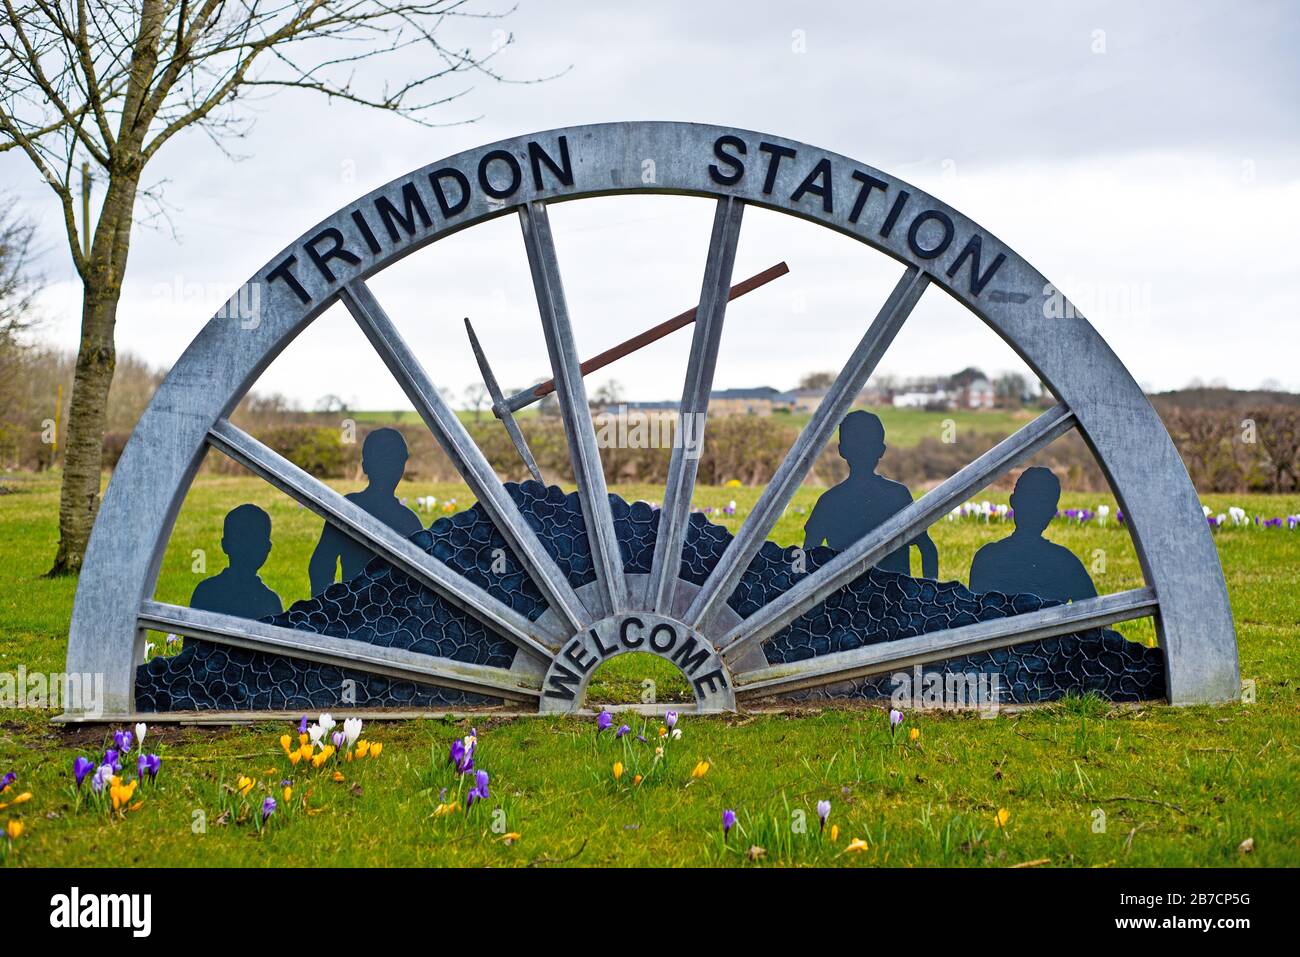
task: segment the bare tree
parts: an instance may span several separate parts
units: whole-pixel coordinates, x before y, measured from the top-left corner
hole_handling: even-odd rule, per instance
[[[60,541],[51,574],[79,571],[98,505],[107,400],[115,366],[114,327],[138,201],[157,202],[157,190],[141,186],[147,165],[179,132],[200,128],[222,149],[224,140],[246,134],[250,118],[237,107],[254,92],[297,89],[427,122],[429,113],[469,92],[465,86],[445,91],[443,81],[460,73],[502,79],[490,63],[513,38],[498,30],[485,54],[447,46],[438,32],[451,17],[499,18],[505,14],[476,12],[468,0],[129,0],[2,0],[7,17],[0,24],[0,152],[17,148],[26,155],[57,197],[73,263],[83,283],[81,335],[69,416],[60,505]],[[74,186],[80,164],[91,166],[104,186],[93,231],[86,216],[79,222]],[[424,66],[416,77],[395,85],[363,82],[365,77],[387,77],[389,61],[409,47],[425,51]]]
[[[481,421],[483,407],[487,402],[489,394],[485,385],[481,383],[473,383],[464,390],[464,396],[467,408],[473,412],[475,421]]]
[[[828,389],[835,379],[835,373],[828,371],[817,371],[808,373],[802,376],[799,382],[799,388],[809,390],[824,390]]]

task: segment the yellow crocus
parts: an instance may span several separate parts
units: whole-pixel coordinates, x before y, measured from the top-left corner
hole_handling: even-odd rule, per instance
[[[616,761],[613,766],[613,775],[616,781],[620,779],[624,771],[624,765],[620,762]]]
[[[379,757],[382,751],[383,746],[381,742],[373,742],[370,746],[370,757],[375,758]]]
[[[309,735],[305,733],[300,733],[298,737],[298,741],[300,746],[308,744],[310,740]]]
[[[853,852],[855,853],[868,851],[869,847],[868,843],[864,840],[860,838],[855,838],[847,845],[845,853]]]
[[[132,782],[128,785],[115,784],[111,786],[110,793],[112,804],[114,810],[118,809],[129,802],[134,793],[138,784],[138,780]]]
[[[296,766],[302,758],[302,753],[298,750],[294,750],[288,754],[291,765]]]
[[[521,839],[521,834],[517,832],[510,832],[501,836],[500,840],[508,846]]]
[[[1000,808],[994,816],[994,823],[996,828],[1004,828],[1009,820],[1010,812],[1005,808]]]
[[[702,778],[710,770],[710,764],[706,761],[699,761],[691,773],[691,779],[697,779]]]
[[[11,819],[6,826],[6,834],[11,839],[17,839],[23,832],[24,828],[24,824],[21,820]]]
[[[280,744],[287,756],[290,752],[290,748],[292,741],[291,737],[287,734],[283,734],[280,739]]]
[[[642,774],[638,774],[634,776],[633,781],[634,785],[638,785],[642,782],[643,778]]]
[[[346,779],[342,772],[336,770],[331,777],[334,782],[342,782]]]
[[[920,736],[920,732],[918,728],[912,727],[914,728],[910,728],[908,734],[909,740],[914,742],[918,740]]]
[[[356,742],[355,755],[358,758],[363,758],[367,756],[370,746],[369,742],[364,739],[360,739]]]
[[[459,801],[452,802],[438,805],[435,810],[432,816],[436,818],[453,813],[459,809]]]
[[[830,831],[830,835],[832,843],[837,842],[839,834],[839,826],[836,824],[832,824]]]
[[[284,802],[288,805],[292,798],[293,790],[291,786],[284,786],[282,793]]]
[[[28,801],[33,797],[32,792],[28,791],[20,794],[12,800],[12,804],[16,805],[24,803]]]
[[[252,778],[242,775],[237,779],[237,790],[242,796],[247,796],[254,786],[255,782]]]
[[[666,726],[660,726],[658,732],[658,736],[662,738],[668,736],[668,730]]]

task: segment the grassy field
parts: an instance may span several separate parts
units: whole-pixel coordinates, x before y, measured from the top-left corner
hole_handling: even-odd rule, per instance
[[[891,445],[905,448],[915,446],[924,437],[939,439],[946,419],[952,419],[956,429],[966,434],[987,434],[1008,435],[1032,419],[1039,410],[1032,409],[960,410],[942,412],[889,407],[869,407],[882,421]],[[423,421],[414,410],[371,410],[350,412],[350,416],[360,424],[377,426],[401,424],[419,424]],[[807,425],[811,413],[774,414],[773,421],[786,422],[799,429]],[[490,410],[485,408],[477,412],[460,409],[457,414],[463,422],[487,421],[491,416]],[[538,414],[535,406],[516,413],[516,418],[526,419]]]
[[[0,853],[10,865],[209,865],[586,864],[751,866],[748,848],[760,846],[759,864],[1135,866],[1299,864],[1300,658],[1295,648],[1300,532],[1233,527],[1215,533],[1233,601],[1244,677],[1255,681],[1256,703],[1221,708],[1115,707],[1087,698],[986,720],[956,713],[909,713],[902,732],[892,737],[881,709],[826,708],[714,718],[682,718],[682,739],[668,742],[668,759],[651,775],[647,748],[596,735],[592,719],[461,719],[368,724],[364,737],[384,742],[381,756],[318,769],[290,765],[278,742],[286,724],[233,729],[150,728],[146,749],[163,757],[158,783],[141,787],[124,816],[77,801],[70,785],[74,757],[103,753],[104,729],[62,729],[42,710],[0,710],[0,773],[16,771],[18,781],[0,797],[0,822],[22,821],[20,837],[0,840]],[[51,477],[5,476],[0,501],[0,672],[60,672],[74,582],[42,579],[54,545],[57,484]],[[287,603],[307,595],[306,561],[320,521],[252,478],[204,478],[186,500],[164,560],[156,597],[185,604],[200,576],[191,571],[199,549],[211,574],[223,567],[218,540],[224,511],[243,501],[256,501],[273,515],[275,547],[262,577]],[[1133,587],[1141,581],[1132,544],[1123,528],[1057,524],[1048,535],[1106,570],[1094,575],[1103,593]],[[459,781],[445,764],[447,748],[475,722],[479,732],[478,764],[491,774],[491,795],[468,812],[435,813],[457,798]],[[684,691],[679,680],[630,655],[611,662],[593,684],[593,699],[634,701],[644,676],[658,680],[662,699]],[[933,528],[944,578],[964,580],[975,549],[1005,529],[945,520]],[[706,488],[695,499],[734,530],[752,505],[758,490]],[[1235,504],[1266,516],[1300,512],[1300,497],[1208,497],[1216,512]],[[795,544],[817,489],[804,489],[772,537]],[[460,510],[473,501],[462,486],[409,484],[399,491],[410,499],[430,494]],[[819,832],[813,806],[828,799],[839,840]],[[1122,626],[1134,640],[1155,641],[1149,621]],[[724,844],[720,824],[723,809],[734,809],[740,822]],[[267,795],[280,803],[264,830],[255,826]],[[1095,507],[1105,497],[1068,495],[1061,507]],[[658,499],[659,489],[616,488],[626,499]],[[617,782],[611,770],[616,760],[628,768]],[[734,518],[715,511],[735,499]],[[236,790],[240,775],[248,777],[247,796]],[[867,849],[847,850],[856,837]]]

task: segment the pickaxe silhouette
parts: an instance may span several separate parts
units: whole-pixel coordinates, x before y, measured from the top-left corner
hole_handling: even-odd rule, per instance
[[[468,317],[465,323],[473,351],[491,400],[493,414],[503,422],[514,445],[533,477],[539,482],[543,481],[539,468],[514,417],[514,413],[542,399],[556,389],[553,378],[508,397],[504,396],[487,360]],[[580,368],[584,377],[696,321],[697,306],[684,312],[640,333],[581,363]],[[731,287],[728,296],[729,302],[789,272],[788,264],[781,262]]]

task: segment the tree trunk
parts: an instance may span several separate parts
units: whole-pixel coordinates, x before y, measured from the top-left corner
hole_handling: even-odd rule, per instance
[[[83,308],[80,340],[64,442],[64,464],[60,499],[58,548],[50,576],[79,573],[99,505],[103,449],[109,392],[115,369],[115,323],[128,250],[137,183],[131,176],[111,176],[83,281]]]

